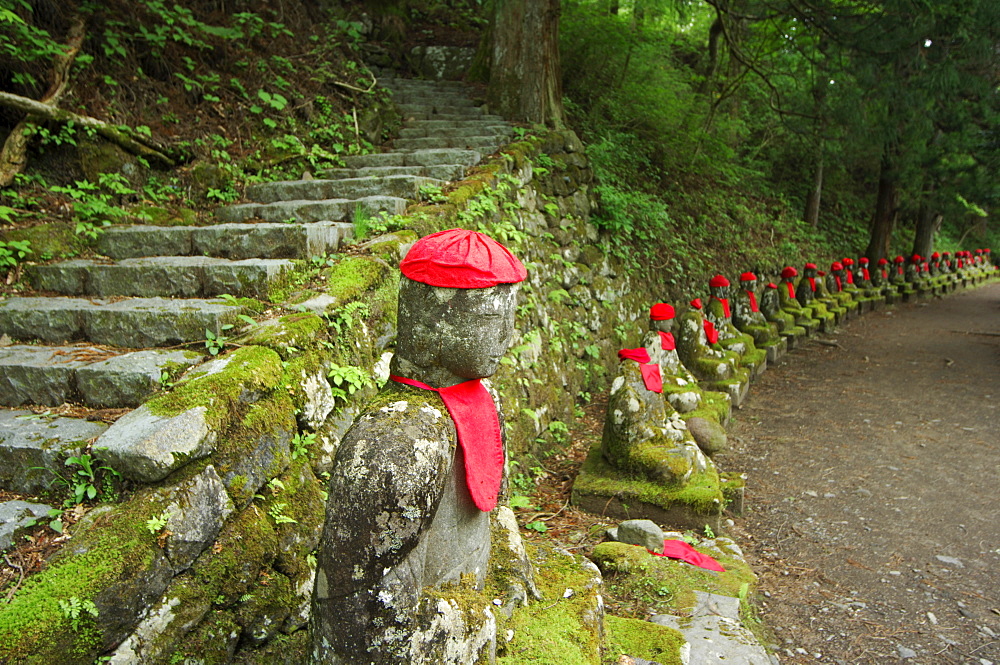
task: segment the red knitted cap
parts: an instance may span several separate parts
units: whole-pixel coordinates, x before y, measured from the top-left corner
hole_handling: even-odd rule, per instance
[[[922,259],[922,257],[918,254],[913,254],[911,258],[911,262],[915,263],[919,263]]]
[[[727,278],[721,275],[716,275],[710,279],[709,284],[710,287],[729,287],[730,283]]]
[[[771,282],[769,282],[766,286],[766,288],[773,289],[777,289],[777,285],[775,283]]]
[[[787,266],[781,271],[780,276],[785,279],[797,276],[798,274],[797,270],[791,266]]]
[[[694,300],[690,301],[690,305],[695,309],[696,309],[700,310],[702,307],[702,303],[700,299],[701,298],[695,298]]]
[[[755,274],[751,272],[745,272],[741,274],[739,279],[741,282],[746,281],[755,281],[757,278]]]
[[[888,260],[887,259],[883,257],[878,259],[877,263],[879,266],[883,266],[888,264]]]
[[[894,262],[896,263],[900,263],[904,262],[904,258],[900,255],[899,255],[895,257]]]
[[[650,318],[656,321],[673,319],[675,315],[675,311],[672,305],[664,303],[658,303],[650,308]]]
[[[438,287],[457,288],[484,288],[506,283],[522,282],[527,276],[525,267],[508,249],[485,234],[463,229],[450,229],[426,236],[415,243],[400,264],[400,269],[405,276],[415,281]]]
[[[643,347],[639,347],[634,349],[623,349],[618,351],[618,356],[619,360],[631,359],[643,364],[650,363],[650,358],[647,350]]]
[[[816,270],[818,266],[814,263],[809,262],[811,263],[807,263],[804,265],[804,269],[809,269]]]
[[[854,264],[854,260],[853,259],[848,257],[849,258],[844,258],[841,263],[845,266],[850,266]]]
[[[936,260],[940,258],[940,253],[936,252],[935,252],[931,255],[931,259],[932,259]]]
[[[859,263],[864,265],[869,263],[869,259],[868,258],[863,256],[859,258]]]
[[[834,271],[839,270],[843,270],[844,266],[839,262],[833,262],[830,269]]]

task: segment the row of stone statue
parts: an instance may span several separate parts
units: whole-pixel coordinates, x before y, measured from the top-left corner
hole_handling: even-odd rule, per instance
[[[712,465],[708,456],[726,447],[725,426],[731,406],[739,406],[746,397],[750,382],[803,338],[818,331],[830,332],[846,318],[889,304],[921,296],[944,293],[986,277],[995,270],[988,251],[934,254],[927,260],[915,254],[908,261],[897,256],[891,268],[888,260],[880,259],[873,270],[864,256],[856,262],[849,258],[833,262],[828,273],[819,270],[813,262],[804,265],[801,277],[795,266],[784,267],[778,283],[769,282],[760,290],[755,273],[741,273],[738,288],[720,274],[710,279],[708,300],[694,299],[686,311],[678,315],[673,306],[661,302],[650,309],[650,331],[639,348],[620,350],[621,367],[610,391],[602,448],[603,456],[618,469],[660,482],[682,485]]]

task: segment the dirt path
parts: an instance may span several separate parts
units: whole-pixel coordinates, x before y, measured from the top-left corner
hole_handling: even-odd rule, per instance
[[[842,327],[834,339],[839,347],[810,343],[761,377],[731,430],[734,451],[719,460],[721,468],[745,470],[748,475],[747,514],[737,522],[737,536],[760,576],[766,620],[775,631],[782,663],[904,663],[916,665],[1000,663],[1000,413],[1000,284],[996,283],[925,304],[904,305],[866,315]]]

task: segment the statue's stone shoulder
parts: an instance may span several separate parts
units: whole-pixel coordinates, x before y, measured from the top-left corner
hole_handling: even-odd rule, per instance
[[[421,533],[434,517],[454,459],[456,439],[454,424],[439,396],[434,392],[390,383],[381,391],[345,435],[334,462],[328,509],[338,516],[334,532],[326,535],[334,550],[345,555],[332,558],[332,569],[327,569],[328,583],[340,592],[375,585],[384,570],[398,563],[417,545]]]

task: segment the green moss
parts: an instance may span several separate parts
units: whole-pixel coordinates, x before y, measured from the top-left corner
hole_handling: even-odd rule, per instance
[[[215,546],[202,553],[192,567],[191,574],[214,600],[217,607],[226,607],[236,602],[259,578],[260,572],[267,569],[273,560],[277,549],[277,537],[274,527],[265,512],[253,504],[228,520],[216,540]]]
[[[333,298],[341,305],[357,299],[368,290],[374,290],[389,274],[390,268],[384,261],[370,256],[347,256],[340,260],[332,267],[324,271],[323,275],[326,279],[325,293]]]
[[[76,235],[74,228],[71,224],[54,222],[34,226],[14,229],[5,229],[0,232],[0,240],[7,241],[30,241],[32,252],[30,260],[41,260],[46,257],[57,258],[64,258],[78,255],[88,250],[88,245],[84,237]]]
[[[605,575],[605,581],[610,597],[619,600],[624,613],[635,618],[645,618],[651,614],[664,613],[679,615],[688,614],[695,604],[694,590],[733,597],[748,596],[756,586],[756,577],[745,561],[723,549],[708,546],[713,541],[703,541],[695,549],[716,559],[725,568],[724,572],[711,571],[668,558],[651,555],[641,546],[612,542],[599,543],[593,550],[591,557]]]
[[[280,357],[272,350],[259,346],[241,348],[223,357],[229,359],[227,366],[219,372],[207,375],[203,374],[180,383],[169,393],[155,397],[145,404],[154,415],[171,417],[200,406],[206,407],[209,426],[215,431],[221,431],[240,410],[240,399],[247,393],[270,391],[279,385],[283,370]]]
[[[549,545],[525,543],[529,553],[535,564],[539,589],[543,599],[516,610],[506,625],[515,632],[511,642],[498,641],[498,665],[557,665],[598,664],[600,660],[600,619],[595,610],[600,589],[592,586],[593,576],[584,568],[582,557],[558,553]],[[573,589],[573,595],[568,598],[563,597],[566,589]]]
[[[137,218],[142,219],[145,224],[160,226],[191,226],[198,223],[197,212],[189,208],[170,208],[152,205],[139,205],[130,210]]]
[[[657,662],[663,665],[682,665],[680,651],[686,641],[680,632],[672,628],[637,619],[609,616],[605,619],[606,635],[606,645],[604,662],[609,664],[618,663],[620,656],[625,655]]]
[[[716,516],[721,513],[724,499],[721,492],[718,474],[714,466],[710,464],[704,473],[694,473],[685,485],[665,485],[632,475],[617,469],[608,464],[601,452],[601,440],[596,440],[573,487],[574,504],[578,502],[579,494],[615,498],[628,505],[643,503],[666,510],[685,507],[697,515]]]
[[[309,313],[296,313],[270,320],[252,330],[238,341],[245,345],[257,345],[269,348],[277,352],[286,360],[300,350],[313,347],[326,338],[327,323],[319,316]]]
[[[59,606],[59,601],[74,597],[84,600],[92,600],[111,587],[126,589],[130,581],[141,577],[157,565],[165,565],[155,539],[145,530],[145,521],[163,510],[162,502],[149,492],[142,492],[124,505],[97,507],[72,529],[73,541],[50,559],[46,568],[28,579],[11,602],[0,609],[0,662],[21,663],[91,663],[99,648],[103,636],[85,618],[81,622],[82,630],[75,632]]]

